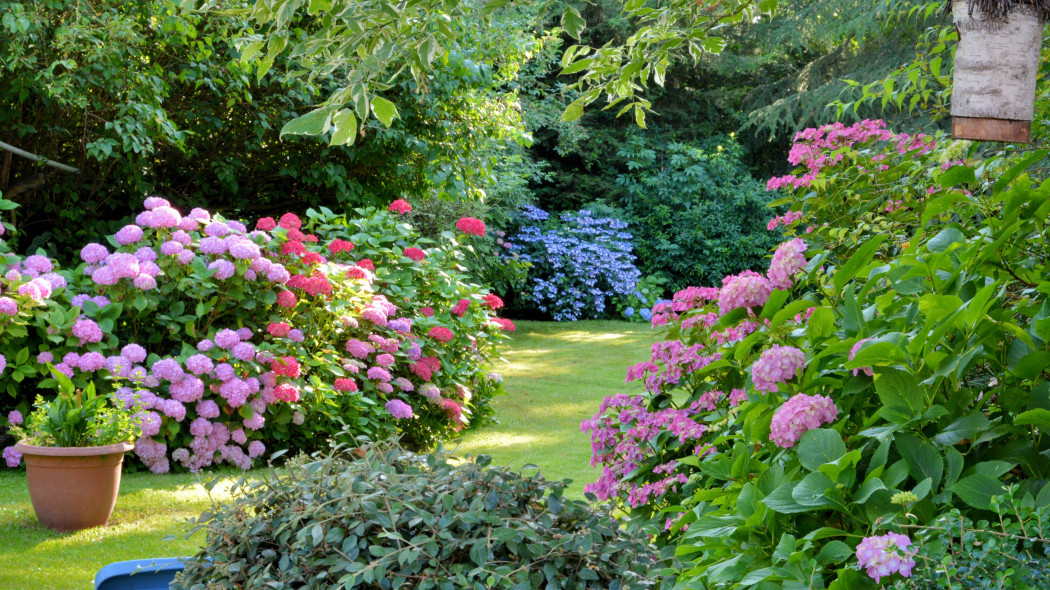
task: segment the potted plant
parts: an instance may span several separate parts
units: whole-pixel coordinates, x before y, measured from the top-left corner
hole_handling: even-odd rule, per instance
[[[135,448],[131,443],[140,433],[132,417],[137,408],[128,410],[112,402],[109,397],[96,394],[94,382],[78,391],[70,379],[49,365],[59,388],[59,395],[49,402],[37,395],[33,410],[22,426],[11,429],[21,439],[15,446],[15,450],[23,454],[27,472],[27,482],[33,507],[39,521],[53,530],[68,531],[106,525],[114,507],[119,490],[124,453]]]
[[[1047,0],[954,0],[952,7],[959,40],[955,55],[951,106],[953,138],[1028,143],[1031,135],[1031,122],[1034,116],[1035,87],[1039,66],[1043,27],[1050,5]]]

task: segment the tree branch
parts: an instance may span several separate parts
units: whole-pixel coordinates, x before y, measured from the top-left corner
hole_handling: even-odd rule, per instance
[[[71,173],[80,173],[79,169],[57,162],[51,160],[44,157],[38,156],[8,144],[0,141],[0,149],[6,150],[12,153],[34,161],[38,161],[60,170]]]

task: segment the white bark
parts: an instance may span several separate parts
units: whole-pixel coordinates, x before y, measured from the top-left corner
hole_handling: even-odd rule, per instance
[[[960,117],[988,118],[1031,121],[1034,115],[1035,84],[1039,63],[1043,24],[1034,10],[1020,5],[1003,20],[985,19],[980,11],[975,8],[972,19],[969,15],[968,4],[965,0],[956,0],[953,4],[953,14],[959,34],[959,42],[955,56],[951,115]]]

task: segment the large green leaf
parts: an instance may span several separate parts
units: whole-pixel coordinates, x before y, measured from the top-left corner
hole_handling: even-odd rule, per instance
[[[329,107],[323,107],[296,118],[286,123],[281,129],[280,136],[291,135],[301,135],[316,136],[324,134],[330,128],[331,110]]]
[[[375,115],[386,127],[390,127],[394,119],[399,115],[396,107],[391,101],[379,96],[373,96],[371,103],[372,111]]]
[[[988,475],[976,474],[964,478],[951,487],[951,491],[960,497],[966,503],[976,508],[986,510],[991,508],[991,497],[1005,494],[1003,483],[997,479]]]
[[[961,417],[950,424],[940,433],[933,438],[934,442],[940,445],[949,446],[957,444],[963,440],[972,439],[978,432],[987,428],[989,424],[988,418],[979,412],[975,412],[966,416]]]
[[[874,384],[881,402],[888,408],[895,408],[907,411],[912,415],[920,414],[925,404],[924,393],[916,378],[906,371],[895,369],[880,369],[876,374]],[[889,343],[879,343],[874,346]],[[856,356],[860,358],[860,353]]]
[[[871,238],[858,248],[836,271],[833,277],[833,281],[836,291],[841,292],[846,283],[854,277],[860,269],[866,265],[871,261],[878,249],[886,238],[886,234],[878,234]]]
[[[944,463],[941,455],[933,445],[912,435],[904,434],[898,434],[895,439],[895,447],[907,464],[909,472],[916,481],[921,481],[927,478],[931,478],[934,489],[940,481],[944,468]]]
[[[799,459],[803,466],[811,471],[817,471],[821,465],[835,461],[845,455],[847,450],[840,434],[835,430],[820,428],[805,432],[801,437],[798,448]]]

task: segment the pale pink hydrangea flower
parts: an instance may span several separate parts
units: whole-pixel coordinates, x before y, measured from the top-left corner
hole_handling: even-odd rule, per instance
[[[789,380],[794,377],[796,373],[805,363],[804,353],[798,348],[786,346],[774,345],[760,355],[760,358],[751,366],[752,380],[757,390],[771,393],[779,391],[777,384]]]
[[[794,276],[806,263],[806,259],[803,253],[808,247],[802,239],[796,238],[780,245],[774,254],[767,275],[774,288],[781,289],[791,289]]]
[[[769,280],[754,271],[746,270],[738,275],[727,276],[723,280],[723,285],[719,292],[718,301],[720,313],[724,314],[734,309],[743,307],[747,308],[760,307],[765,304],[773,288]]]
[[[803,433],[834,421],[838,413],[837,407],[829,397],[817,395],[811,396],[804,394],[797,394],[791,398],[777,409],[771,423],[770,439],[781,448],[792,448],[799,439]]]
[[[856,553],[860,567],[865,568],[868,575],[878,583],[882,577],[886,577],[898,572],[902,577],[910,577],[916,563],[914,558],[917,552],[916,548],[909,549],[912,543],[906,535],[895,533],[889,533],[879,536],[865,537],[857,547]]]
[[[871,340],[869,337],[858,341],[851,347],[848,357],[848,361],[852,361],[865,343]],[[852,374],[856,377],[861,370],[866,375],[870,377],[873,376],[873,369],[870,367],[864,367],[857,369],[853,369]]]

